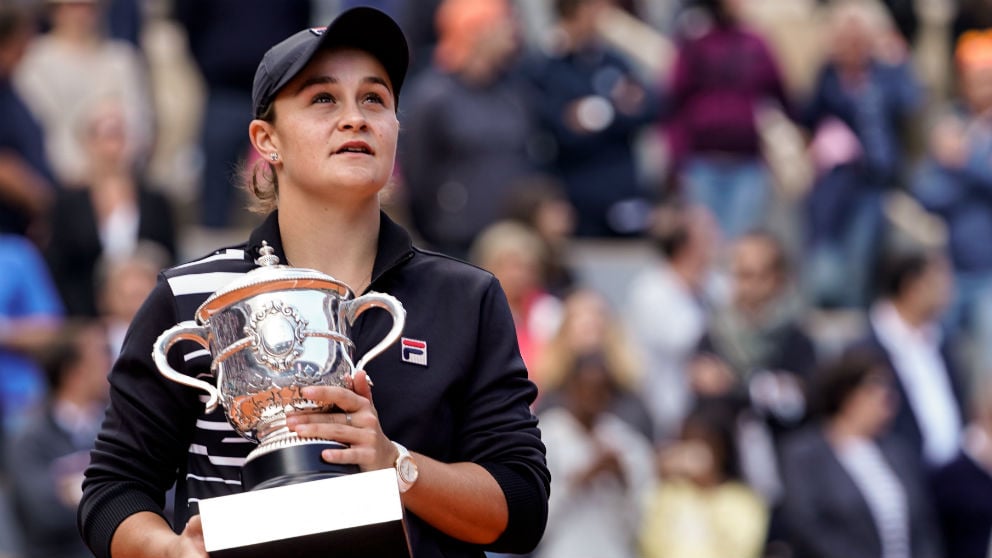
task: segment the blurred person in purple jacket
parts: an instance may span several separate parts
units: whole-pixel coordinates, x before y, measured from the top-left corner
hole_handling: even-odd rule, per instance
[[[666,123],[672,154],[682,187],[689,199],[710,209],[716,217],[725,236],[731,239],[761,224],[772,198],[771,182],[762,159],[756,115],[763,105],[776,103],[788,112],[789,102],[778,66],[765,40],[742,25],[739,20],[741,0],[697,0],[693,8],[684,13],[682,34],[668,92],[670,117]]]

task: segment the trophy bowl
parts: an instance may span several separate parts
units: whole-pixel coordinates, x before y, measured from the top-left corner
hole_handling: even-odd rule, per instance
[[[357,298],[346,284],[315,270],[279,265],[271,247],[263,243],[258,267],[211,295],[195,312],[195,320],[184,321],[163,332],[154,345],[152,355],[158,370],[169,380],[208,392],[207,413],[220,405],[235,432],[259,445],[249,453],[242,469],[243,487],[251,490],[358,472],[357,466],[325,463],[319,456],[323,448],[348,446],[337,441],[299,437],[287,427],[286,418],[291,413],[333,412],[333,407],[303,397],[301,389],[308,386],[338,386],[352,389],[354,373],[399,339],[405,322],[405,312],[400,302],[389,294],[370,292]],[[392,315],[393,326],[382,340],[355,363],[351,330],[358,316],[372,308],[384,309]],[[168,352],[178,341],[192,341],[209,350],[215,385],[176,371],[167,361]]]

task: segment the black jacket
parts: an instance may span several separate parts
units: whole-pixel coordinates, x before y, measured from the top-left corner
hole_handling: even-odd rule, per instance
[[[375,381],[374,400],[385,435],[409,448],[444,462],[474,462],[489,470],[504,491],[509,509],[509,527],[488,550],[523,553],[535,547],[546,524],[550,478],[536,419],[529,408],[536,395],[518,350],[513,322],[502,290],[493,275],[453,259],[415,249],[405,231],[383,215],[371,289],[391,294],[402,302],[408,314],[403,336],[427,343],[427,367],[403,362],[399,346],[393,346],[366,366]],[[177,481],[176,528],[180,530],[201,499],[240,491],[240,465],[253,445],[239,442],[224,419],[222,408],[206,416],[198,391],[170,382],[158,373],[150,357],[152,345],[162,331],[181,321],[192,319],[195,309],[214,291],[252,269],[263,239],[273,246],[285,264],[276,212],[251,234],[248,243],[219,251],[201,260],[166,271],[134,321],[111,377],[111,404],[88,469],[79,514],[81,534],[98,557],[108,556],[112,532],[128,515],[145,510],[161,513],[166,490]],[[482,557],[484,548],[455,541],[408,513],[410,539],[415,557]],[[384,337],[392,322],[385,312],[366,312],[357,320],[352,335],[359,356]],[[182,342],[170,352],[170,363],[178,370],[210,380],[209,355],[197,344]]]

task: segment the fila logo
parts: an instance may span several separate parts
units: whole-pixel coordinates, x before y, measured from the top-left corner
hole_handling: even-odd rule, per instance
[[[404,362],[415,364],[423,366],[427,366],[427,344],[423,341],[406,338],[401,338],[401,355]]]

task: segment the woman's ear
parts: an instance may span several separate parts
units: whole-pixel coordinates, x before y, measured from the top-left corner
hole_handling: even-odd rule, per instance
[[[269,122],[264,120],[256,119],[249,124],[249,137],[252,144],[257,153],[266,161],[273,161],[278,159],[279,150],[278,143],[273,125]],[[275,154],[275,159],[272,158]]]

